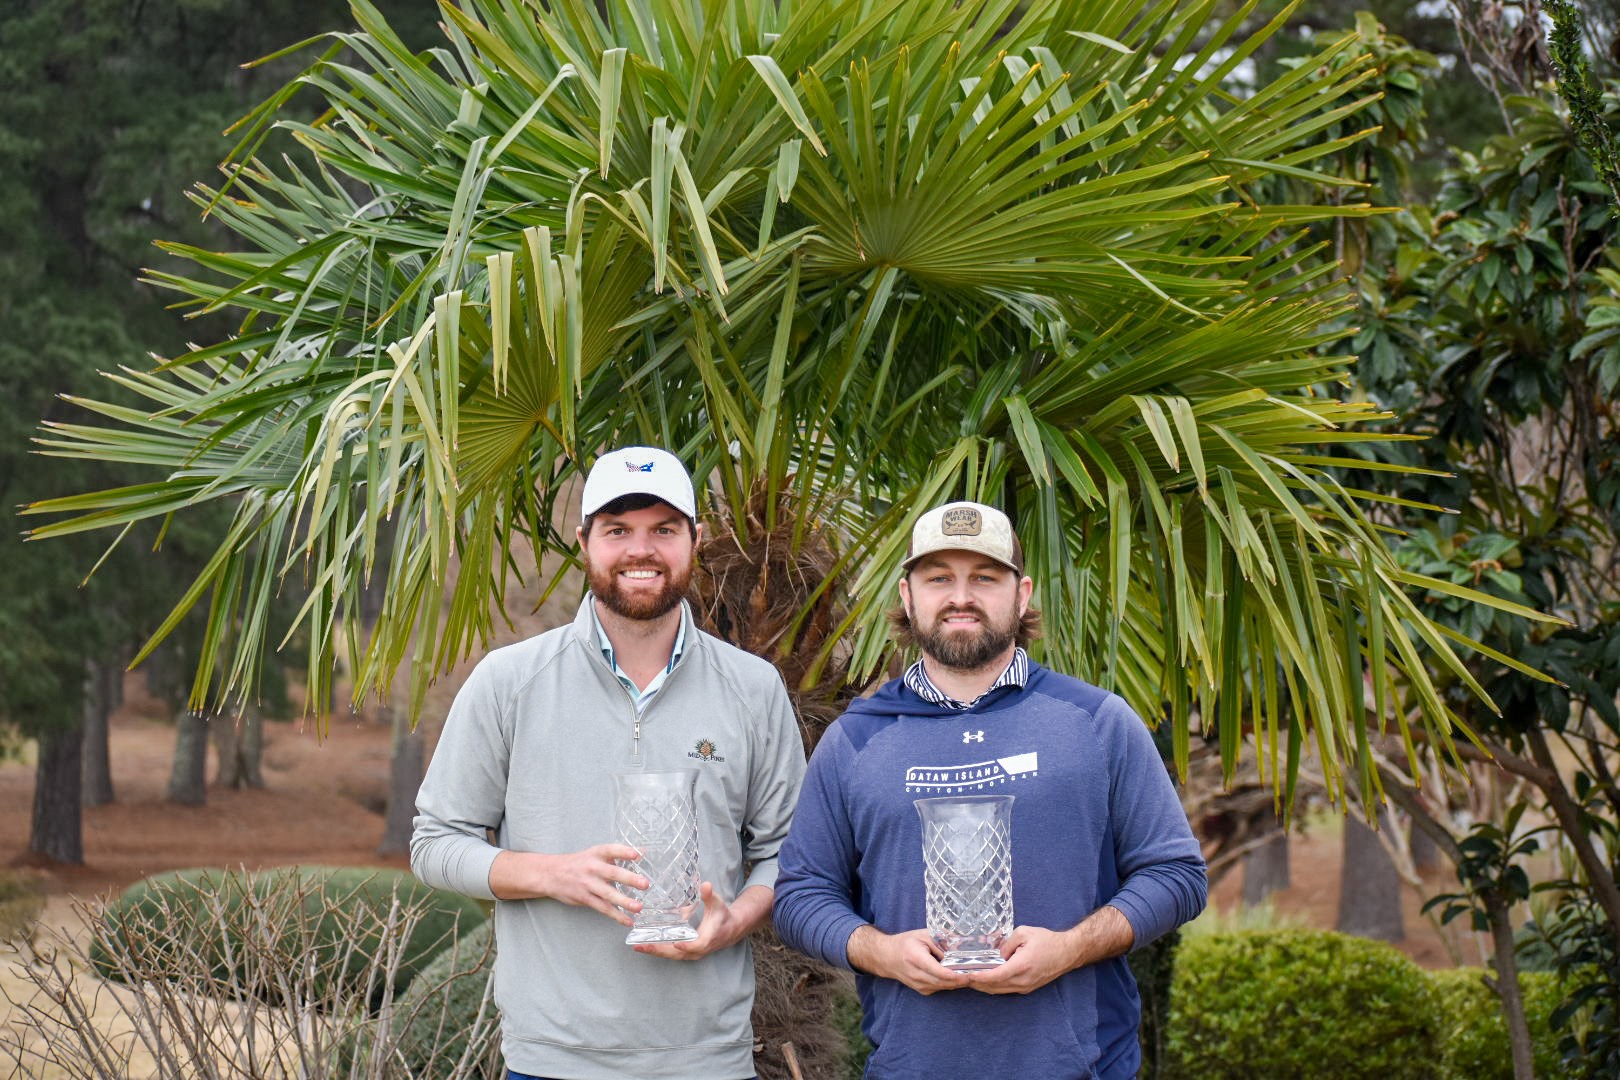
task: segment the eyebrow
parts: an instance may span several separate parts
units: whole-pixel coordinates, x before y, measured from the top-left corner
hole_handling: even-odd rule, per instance
[[[683,523],[687,520],[679,511],[673,511],[664,518],[656,519],[649,524],[653,526],[658,526]],[[604,526],[609,526],[615,524],[627,524],[628,514],[618,515],[604,514],[594,519]]]
[[[951,565],[944,560],[931,556],[925,556],[910,568],[912,572],[924,572],[933,568],[949,570]],[[1011,569],[996,561],[985,557],[974,563],[969,567],[970,571],[975,572],[988,569],[1001,572],[1012,573]]]

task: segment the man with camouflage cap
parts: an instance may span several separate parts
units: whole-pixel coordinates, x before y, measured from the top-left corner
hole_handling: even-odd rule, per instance
[[[856,971],[866,1032],[875,1047],[865,1075],[876,1080],[935,1080],[939,1077],[1135,1078],[1139,1064],[1139,997],[1124,955],[1197,915],[1204,905],[1208,885],[1200,850],[1145,724],[1120,697],[1032,662],[1024,648],[1039,627],[1020,545],[1006,514],[983,504],[959,501],[926,512],[915,524],[892,621],[901,644],[918,646],[921,659],[871,697],[859,700],[824,734],[811,760],[791,832],[781,851],[775,922],[782,939],[812,956]],[[949,970],[925,926],[919,797],[991,794],[1016,796],[1011,815],[1014,931],[1000,948],[1006,962],[984,971]]]

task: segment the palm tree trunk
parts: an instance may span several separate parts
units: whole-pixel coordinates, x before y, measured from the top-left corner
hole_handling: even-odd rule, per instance
[[[201,711],[186,709],[177,719],[177,734],[175,752],[167,793],[169,801],[183,805],[199,806],[206,804],[206,775],[209,720]]]
[[[116,801],[110,767],[109,720],[113,705],[111,693],[114,680],[108,673],[116,675],[117,669],[114,663],[87,659],[84,685],[82,772],[82,801],[85,806],[105,805]]]
[[[1344,819],[1343,857],[1337,928],[1340,932],[1389,941],[1404,940],[1404,925],[1401,907],[1400,878],[1392,859],[1374,832],[1351,810]]]
[[[1288,833],[1280,828],[1271,839],[1246,855],[1243,862],[1242,903],[1247,907],[1257,906],[1274,892],[1290,886]]]
[[[261,766],[263,739],[263,718],[256,709],[248,709],[234,719],[220,718],[211,724],[218,764],[216,782],[221,786],[234,789],[264,787]]]
[[[29,847],[31,853],[59,863],[82,865],[84,861],[81,798],[83,729],[77,721],[70,725],[54,727],[40,735]]]
[[[389,788],[383,837],[378,849],[380,855],[408,854],[415,811],[415,801],[424,773],[425,743],[420,728],[412,729],[403,710],[395,709],[391,701],[382,706],[381,712],[391,724],[393,733]]]

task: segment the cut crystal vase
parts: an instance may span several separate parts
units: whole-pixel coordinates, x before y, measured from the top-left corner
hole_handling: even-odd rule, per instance
[[[638,850],[641,858],[619,864],[648,878],[649,886],[645,891],[618,884],[621,893],[642,903],[642,910],[633,914],[634,924],[624,941],[629,944],[694,940],[698,933],[688,922],[699,897],[698,830],[694,795],[697,772],[690,770],[615,773],[615,823],[619,841]]]
[[[953,970],[968,971],[994,967],[1005,962],[998,949],[1013,929],[1010,823],[1013,795],[944,797],[914,800],[921,818],[927,929],[944,955],[940,963]]]

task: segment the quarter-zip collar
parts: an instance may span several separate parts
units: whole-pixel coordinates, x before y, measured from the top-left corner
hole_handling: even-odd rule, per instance
[[[649,686],[649,692],[638,693],[633,683],[621,674],[611,659],[611,645],[596,616],[593,596],[587,593],[581,604],[572,627],[572,632],[578,643],[619,687],[627,705],[631,729],[630,764],[637,768],[641,767],[641,740],[644,717],[657,695],[650,692],[655,687],[662,688],[678,667],[688,651],[695,651],[701,641],[701,635],[690,632],[692,617],[689,603],[681,601],[681,624],[669,665]]]
[[[588,592],[582,607],[589,613],[592,636],[609,667],[630,696],[638,713],[644,712],[656,693],[660,690],[682,656],[686,645],[690,615],[689,608],[685,601],[680,602],[681,618],[670,658],[666,666],[643,688],[638,688],[634,682],[617,664],[613,645],[600,621],[593,598]]]

